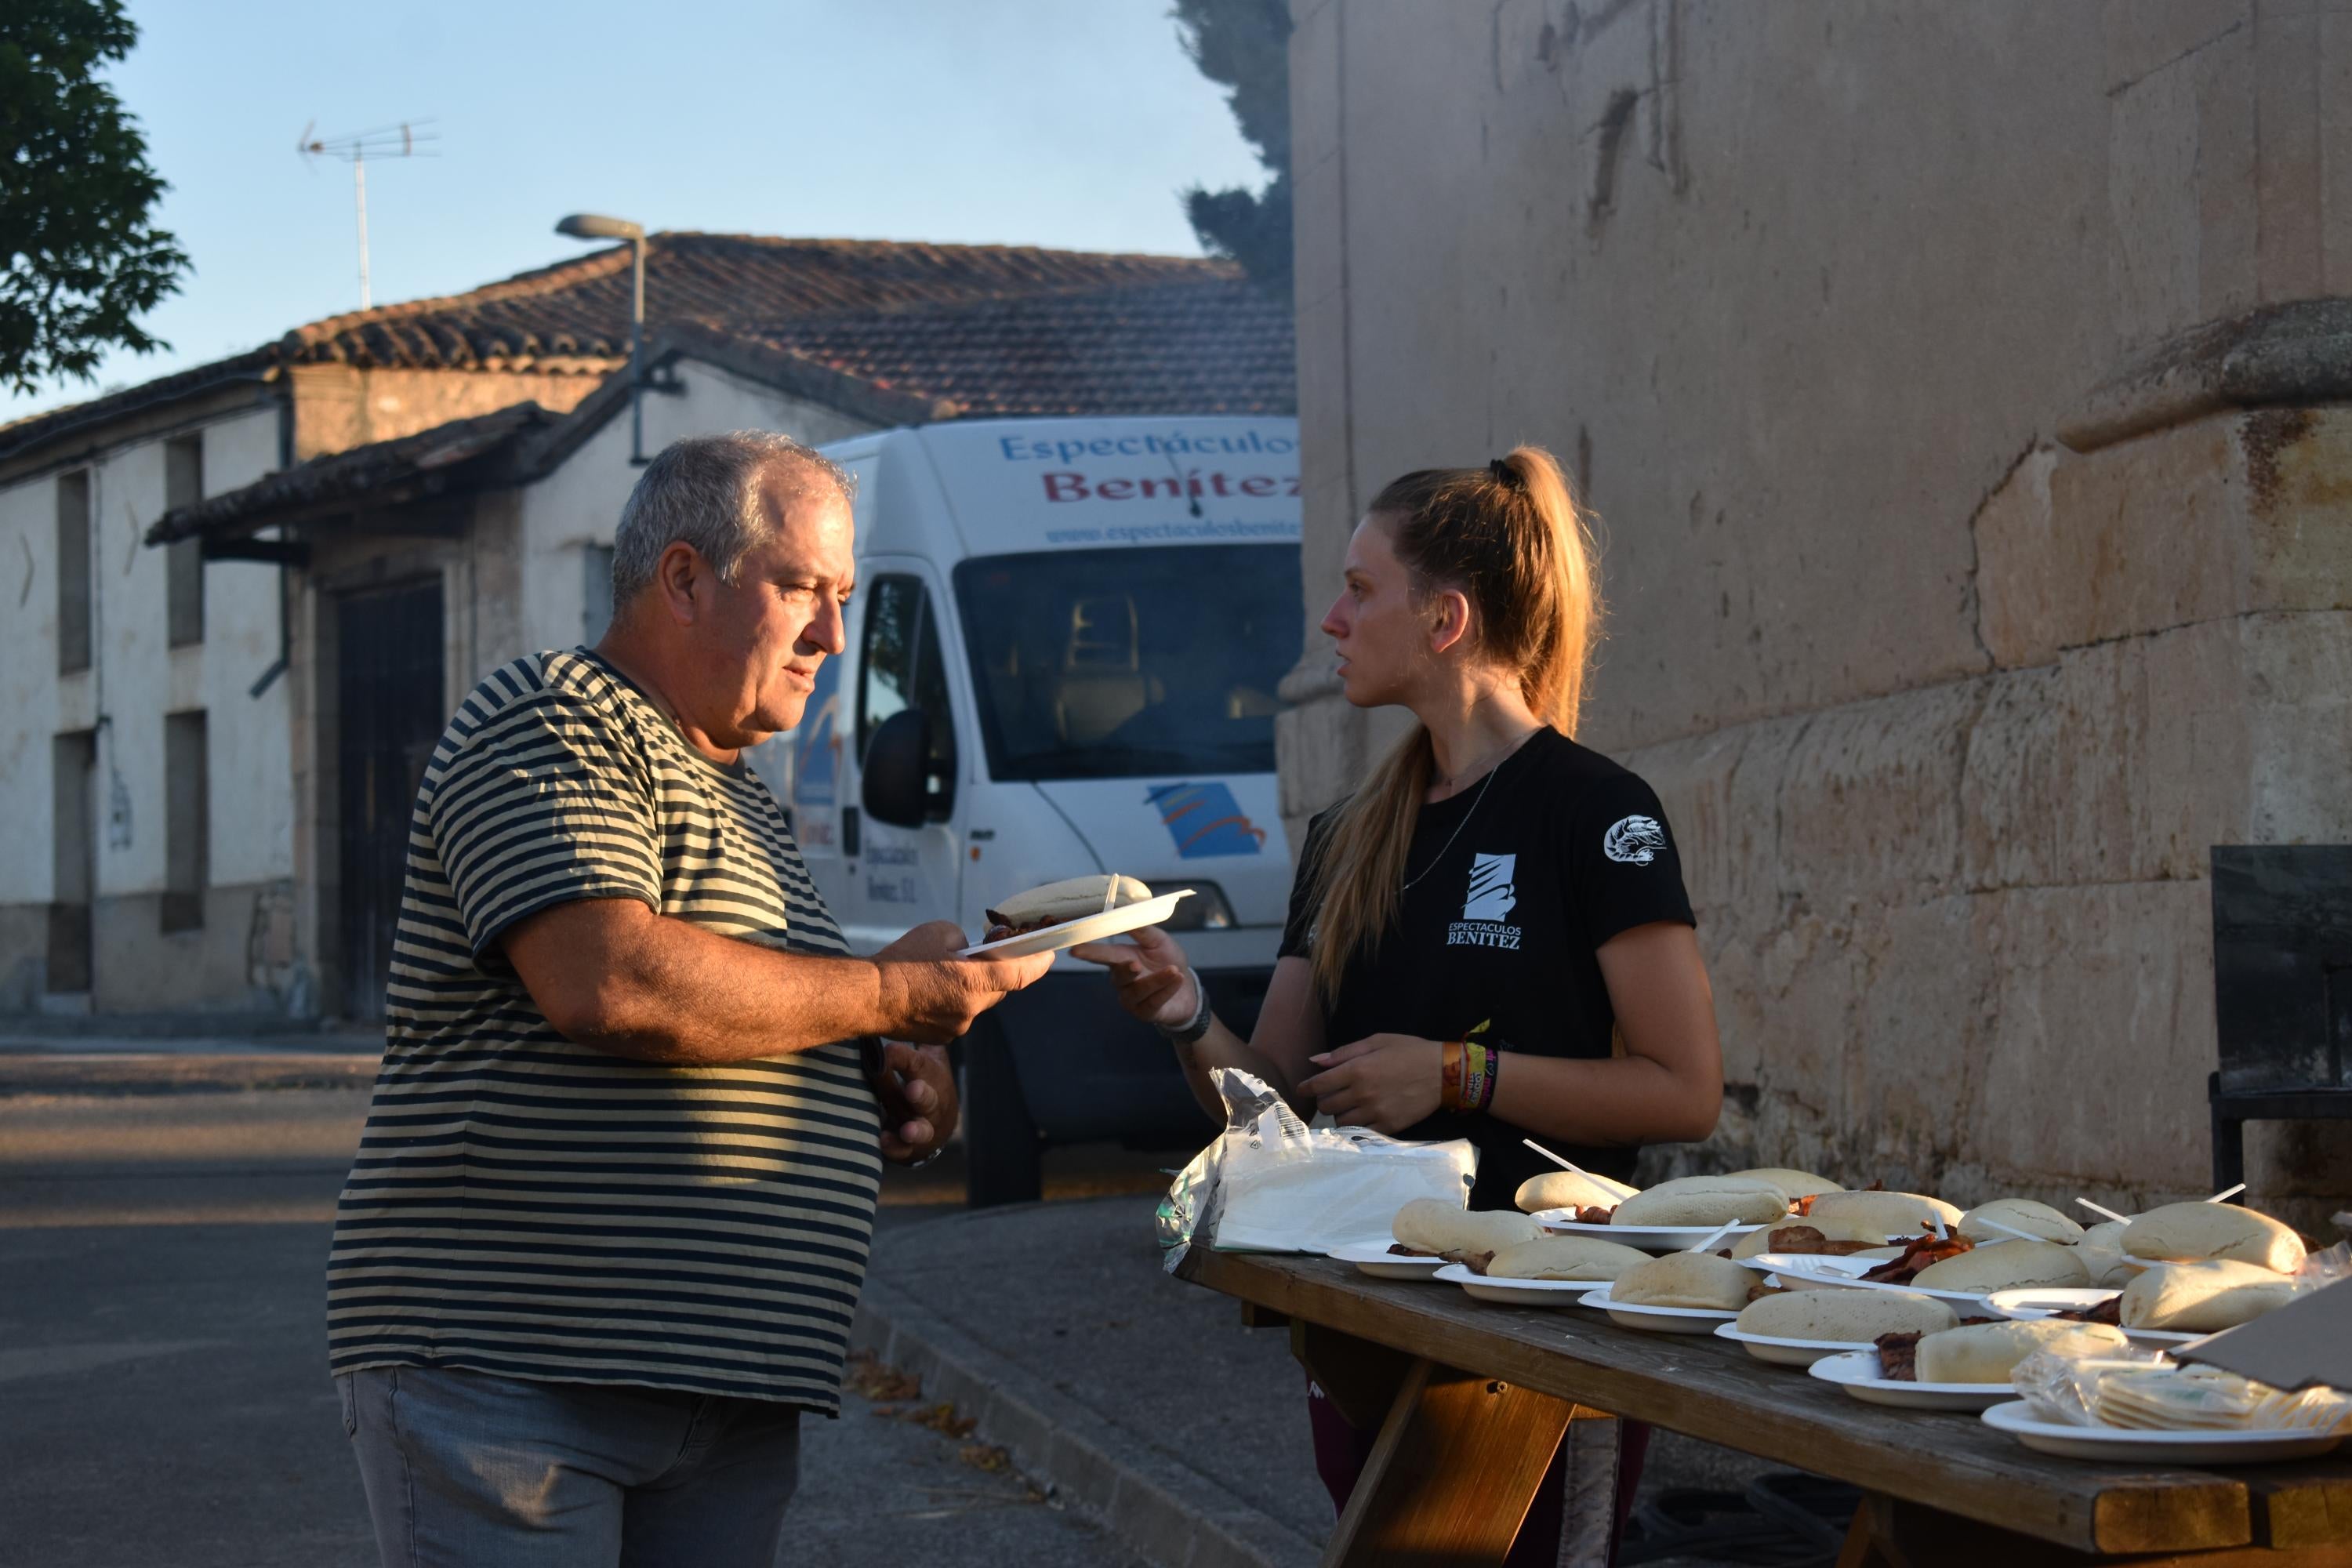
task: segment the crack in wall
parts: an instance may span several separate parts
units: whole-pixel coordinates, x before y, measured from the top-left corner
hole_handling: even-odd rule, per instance
[[[1983,491],[1970,511],[1967,526],[1970,559],[1964,583],[1963,612],[1969,631],[1987,670],[2001,668],[1984,636],[1981,583],[1983,558],[1978,531],[1985,513],[2037,453],[2048,447],[2037,432],[2006,467],[1999,479]]]
[[[2105,96],[2112,100],[2210,47],[2215,44],[2245,29],[2250,20],[2242,16],[2228,26],[2135,76],[2106,89]]]

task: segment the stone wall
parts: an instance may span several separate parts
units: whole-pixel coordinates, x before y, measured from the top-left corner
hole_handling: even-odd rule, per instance
[[[2352,389],[2226,369],[2213,322],[2352,289],[2352,121],[2326,112],[2324,87],[2352,70],[2352,6],[2236,0],[1938,7],[1806,0],[1509,0],[1473,8],[1387,0],[1295,0],[1292,80],[1308,626],[1321,617],[1357,509],[1395,472],[1433,462],[1478,463],[1524,438],[1554,447],[1601,518],[1612,619],[1583,738],[1646,774],[1675,819],[1717,996],[1732,1095],[1716,1140],[1658,1163],[1792,1163],[1945,1191],[2139,1199],[2198,1189],[2206,1177],[2204,1079],[2213,1061],[2207,850],[2216,843],[2351,840],[2352,416],[2321,405]],[[1396,725],[1344,707],[1312,629],[1280,734],[1289,826],[1338,795]],[[2352,1189],[2351,1138],[2255,1137],[2256,1190],[2310,1206]],[[2293,321],[2263,342],[2293,360]]]
[[[286,373],[295,421],[296,460],[413,434],[530,400],[558,413],[569,412],[623,362],[572,361],[554,370],[415,370],[324,364],[294,366]]]

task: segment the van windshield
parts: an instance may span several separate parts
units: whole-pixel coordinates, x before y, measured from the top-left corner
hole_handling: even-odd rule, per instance
[[[1303,636],[1299,554],[1293,545],[1184,545],[1044,552],[971,558],[955,568],[954,582],[980,700],[982,730],[992,778],[1007,782],[1144,776],[1192,772],[1273,772],[1276,687],[1300,658]]]

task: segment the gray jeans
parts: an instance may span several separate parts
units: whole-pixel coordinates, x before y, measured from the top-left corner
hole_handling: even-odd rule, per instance
[[[624,1386],[527,1382],[439,1367],[365,1370],[336,1377],[384,1568],[769,1568],[779,1561],[784,1514],[798,1479],[798,1411],[772,1402]]]

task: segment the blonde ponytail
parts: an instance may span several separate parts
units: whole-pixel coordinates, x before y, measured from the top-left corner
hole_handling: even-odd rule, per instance
[[[1412,574],[1418,592],[1448,586],[1462,591],[1473,608],[1474,656],[1517,669],[1524,700],[1539,721],[1568,736],[1576,733],[1587,669],[1602,622],[1595,552],[1587,522],[1557,461],[1540,447],[1521,446],[1483,469],[1423,469],[1398,478],[1375,498],[1367,513],[1387,524],[1397,556]],[[1316,989],[1327,1008],[1335,1002],[1347,964],[1360,951],[1376,954],[1382,936],[1399,919],[1410,841],[1435,767],[1428,733],[1417,723],[1340,807],[1316,849],[1310,900],[1318,911],[1309,959]]]

